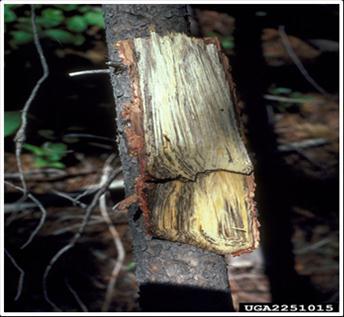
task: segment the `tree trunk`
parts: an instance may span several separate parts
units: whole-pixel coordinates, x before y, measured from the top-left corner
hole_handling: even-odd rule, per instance
[[[263,27],[263,20],[256,15],[257,8],[253,6],[231,6],[231,14],[236,18],[235,46],[236,58],[233,69],[239,91],[245,104],[245,111],[248,118],[247,129],[252,152],[255,153],[255,174],[258,187],[256,198],[257,204],[260,211],[260,219],[262,226],[262,244],[265,260],[266,272],[269,277],[272,297],[272,301],[276,303],[304,303],[317,297],[307,280],[299,277],[295,269],[292,240],[291,205],[289,192],[291,185],[288,181],[288,172],[284,166],[281,155],[277,149],[277,142],[272,125],[269,121],[266,105],[262,97],[267,90],[269,74],[262,51],[261,38]]]
[[[133,243],[136,266],[136,275],[140,290],[140,304],[143,311],[233,311],[227,274],[226,263],[224,257],[188,244],[155,239],[146,234],[143,216],[137,204],[131,206],[129,210],[130,226],[133,238]],[[140,170],[139,159],[131,153],[128,144],[132,144],[132,140],[128,140],[125,131],[127,125],[126,106],[132,102],[133,95],[132,86],[132,79],[128,71],[117,65],[123,65],[123,61],[120,57],[115,45],[120,40],[149,37],[150,31],[154,29],[157,34],[163,35],[169,32],[181,32],[188,33],[187,8],[183,5],[104,5],[107,41],[109,50],[109,58],[112,64],[111,78],[113,87],[116,106],[119,148],[124,172],[126,195],[131,195],[135,193],[136,180],[140,177]]]

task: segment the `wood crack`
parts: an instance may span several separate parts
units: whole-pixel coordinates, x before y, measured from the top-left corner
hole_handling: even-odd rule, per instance
[[[132,82],[132,100],[123,109],[122,116],[126,124],[124,132],[129,152],[139,160],[140,174],[136,181],[136,189],[139,205],[145,216],[146,228],[152,235],[160,238],[192,244],[222,254],[229,253],[238,254],[252,250],[257,246],[259,239],[255,205],[253,200],[254,188],[253,167],[243,142],[237,119],[236,101],[234,87],[228,72],[228,61],[221,52],[219,44],[217,40],[192,38],[182,34],[169,34],[161,37],[152,31],[150,37],[121,41],[116,44],[119,54]]]

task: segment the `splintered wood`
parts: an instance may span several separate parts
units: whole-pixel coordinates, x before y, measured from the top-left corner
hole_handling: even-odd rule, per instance
[[[152,31],[150,37],[121,41],[116,44],[122,62],[127,68],[132,84],[132,99],[120,115],[126,120],[127,126],[124,130],[128,148],[131,154],[137,157],[140,167],[140,177],[135,181],[139,204],[144,214],[147,229],[151,235],[161,238],[191,244],[222,254],[239,254],[255,249],[259,241],[258,225],[254,200],[254,190],[253,167],[241,138],[237,120],[233,91],[226,57],[221,53],[218,41],[211,39],[201,39],[191,38],[183,34],[170,34],[162,37]]]

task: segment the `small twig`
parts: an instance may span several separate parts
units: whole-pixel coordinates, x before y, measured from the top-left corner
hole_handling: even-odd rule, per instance
[[[4,250],[6,255],[8,256],[12,263],[19,272],[20,273],[18,281],[17,290],[16,295],[14,299],[16,302],[20,297],[22,292],[24,279],[25,275],[25,271],[19,266],[11,254],[5,249]]]
[[[117,279],[119,273],[123,265],[125,257],[125,251],[122,242],[118,233],[110,218],[106,202],[106,196],[105,194],[100,197],[99,205],[102,217],[103,217],[113,238],[113,240],[117,250],[117,260],[112,271],[110,280],[108,284],[104,301],[102,307],[102,311],[104,312],[108,311],[110,306],[113,292]],[[100,186],[102,186],[107,180],[112,170],[110,165],[111,161],[111,156],[105,165],[103,171],[102,180],[101,178]]]
[[[108,150],[112,150],[115,148],[111,145],[107,145],[102,143],[92,142],[88,142],[88,145],[94,146],[95,147],[104,149]]]
[[[302,104],[305,103],[305,99],[299,98],[292,98],[280,96],[278,96],[267,94],[265,94],[263,95],[264,99],[273,101],[277,101],[291,103],[298,103]]]
[[[16,216],[11,219],[12,223],[14,221],[20,221],[22,219],[26,220],[25,219],[25,218],[28,219],[27,217],[30,217],[30,220],[33,215],[32,214],[32,210],[28,209],[24,210],[21,210],[21,212],[18,212],[18,210],[13,211],[13,213],[12,214]],[[6,220],[6,223],[5,221],[6,226],[8,225]],[[36,205],[35,206],[36,208]]]
[[[95,70],[86,70],[82,71],[72,72],[68,74],[71,77],[82,76],[86,75],[101,74],[109,74],[110,72],[110,70],[108,69],[97,69]]]
[[[69,213],[66,215],[64,215],[60,217],[58,217],[57,221],[61,222],[73,220],[79,220],[84,218],[84,215],[73,215]],[[90,220],[102,220],[102,217],[100,216],[92,216],[91,215]],[[80,226],[80,224],[77,225]]]
[[[296,66],[305,78],[316,90],[322,94],[327,97],[329,97],[329,96],[328,92],[319,85],[310,75],[293,49],[290,43],[287,35],[285,32],[285,27],[283,26],[279,26],[278,30],[283,44],[288,54]]]
[[[49,69],[41,46],[36,26],[35,19],[35,10],[34,5],[31,5],[31,20],[33,36],[34,43],[38,54],[40,59],[41,65],[43,70],[43,74],[37,82],[24,106],[21,116],[21,125],[17,132],[15,137],[16,151],[15,150],[18,171],[20,174],[20,179],[22,184],[23,194],[22,200],[25,200],[28,191],[27,186],[23,172],[23,168],[21,158],[22,149],[24,144],[26,140],[26,133],[25,135],[27,124],[27,117],[30,106],[36,95],[42,83],[45,81],[49,74]]]
[[[120,179],[115,179],[110,185],[109,189],[112,190],[124,190],[125,186],[124,185],[124,179],[122,178]]]
[[[137,203],[137,195],[135,194],[131,194],[133,195],[128,196],[122,200],[117,203],[112,209],[113,210],[118,210],[126,212],[128,211],[128,209],[132,204]]]
[[[327,237],[315,243],[299,249],[294,251],[294,253],[299,255],[302,254],[306,253],[310,251],[313,251],[327,244],[332,241],[333,237],[331,236],[332,237]]]
[[[87,206],[87,205],[83,203],[76,198],[74,198],[69,195],[65,193],[54,190],[51,191],[56,195],[66,199],[67,200],[71,201],[74,204],[72,205],[76,205],[80,206],[80,207],[85,209]]]
[[[113,139],[106,137],[96,135],[92,134],[80,133],[70,133],[66,134],[62,137],[71,138],[89,138],[101,140],[108,141],[113,143],[114,141]]]
[[[117,190],[124,190],[124,179],[122,178],[120,179],[116,179],[110,184],[109,189],[114,191]],[[96,189],[99,185],[91,185],[86,189],[88,190],[92,189]]]
[[[73,225],[56,230],[51,233],[51,235],[55,236],[63,234],[75,230],[73,229],[78,229],[80,226],[80,224],[77,224]],[[89,221],[88,226],[90,226],[100,224],[104,222],[102,218],[101,220],[99,220]]]
[[[63,233],[74,231],[74,230],[79,228],[81,224],[74,224],[67,227],[64,227],[51,232],[51,235],[55,236],[58,235],[65,234]],[[100,224],[105,222],[101,216],[92,216],[88,224],[88,227]],[[59,221],[61,222],[68,219],[72,220],[77,219],[83,219],[83,216],[72,216],[70,217],[63,217],[63,219],[60,218]],[[116,224],[127,224],[129,220],[123,219],[115,219],[113,222]],[[121,213],[117,213],[118,216]]]
[[[78,196],[74,199],[79,201],[82,197],[92,194],[99,189],[99,184],[94,184],[96,185],[90,185],[85,191],[78,195]],[[110,184],[109,189],[112,190],[123,190],[124,188],[124,180],[122,179],[114,179],[112,183]],[[120,169],[119,174],[121,171],[121,167],[118,168]]]
[[[72,294],[74,297],[76,301],[79,305],[83,312],[88,312],[88,310],[86,306],[82,301],[75,290],[73,289],[69,283],[67,277],[65,280],[65,283],[68,289]]]
[[[43,225],[45,221],[47,213],[46,210],[40,202],[40,201],[35,198],[31,193],[27,193],[27,197],[33,201],[41,211],[41,217],[39,222],[35,229],[32,232],[30,236],[26,242],[19,248],[22,249],[23,249],[28,246],[36,235]],[[20,191],[24,193],[24,189],[17,186],[7,181],[4,181],[5,184]]]
[[[56,174],[58,176],[65,176],[66,174],[66,172],[61,170],[53,169],[34,169],[23,173],[25,177],[38,175],[40,176],[44,174],[49,174],[47,175],[54,174],[52,175]],[[21,177],[20,173],[4,173],[4,178],[7,179],[17,179]]]
[[[100,198],[107,190],[109,186],[113,180],[118,174],[121,170],[115,169],[117,170],[112,171],[108,178],[106,182],[103,186],[98,189],[92,201],[85,211],[85,215],[82,223],[79,228],[79,229],[70,242],[56,253],[50,261],[44,272],[43,277],[43,291],[45,300],[57,311],[61,311],[57,305],[51,300],[48,293],[47,284],[47,279],[51,270],[60,257],[70,249],[74,247],[76,243],[82,235],[88,223],[91,216],[92,212],[96,206]]]
[[[32,172],[30,171],[26,173],[24,173],[24,176],[26,176],[26,180],[29,180],[33,182],[45,182],[47,181],[52,182],[56,182],[71,178],[85,176],[96,173],[96,171],[94,170],[87,170],[74,173],[69,173],[65,171],[62,171],[54,173],[50,172],[46,173],[44,170],[40,172],[38,171],[33,170]],[[20,173],[5,173],[5,179],[20,179],[21,175]]]
[[[241,273],[235,272],[235,274],[232,273],[230,277],[230,281],[235,280],[239,281],[243,279],[247,279],[258,280],[256,279],[262,276],[262,273],[258,272],[254,273]]]
[[[90,187],[88,188],[83,192],[76,197],[75,200],[79,201],[82,197],[95,193],[95,192],[100,189],[99,188],[98,184],[93,187]]]
[[[32,203],[7,203],[9,204],[4,204],[4,213],[7,214],[12,213],[16,213],[20,211],[22,211],[36,207],[36,204]]]
[[[320,170],[323,171],[325,171],[324,166],[323,164],[319,163],[309,155],[302,149],[295,149],[295,152],[310,163]]]
[[[297,142],[287,143],[289,144],[283,144],[278,146],[278,150],[282,152],[287,152],[294,151],[311,147],[316,147],[328,144],[328,142],[326,139],[320,138],[316,138],[314,139],[310,139],[304,140]]]

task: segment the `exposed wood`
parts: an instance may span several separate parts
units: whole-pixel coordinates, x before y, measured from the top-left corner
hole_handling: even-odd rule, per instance
[[[211,170],[225,170],[247,174],[252,173],[252,165],[241,140],[235,119],[235,114],[233,104],[216,43],[206,42],[201,39],[192,38],[182,34],[173,34],[161,37],[152,31],[150,39],[139,38],[134,40],[135,54],[139,57],[137,63],[144,121],[145,150],[147,157],[147,172],[152,176],[159,179],[182,177],[189,180],[195,180],[196,174]]]
[[[168,183],[158,184],[154,193],[151,197],[152,203],[150,221],[150,228],[156,236],[170,240],[193,244],[206,249],[223,254],[230,253],[236,255],[256,248],[258,244],[258,233],[254,207],[247,196],[250,189],[246,187],[246,177],[242,175],[233,173],[220,171],[200,175],[195,182],[172,181]]]
[[[216,40],[191,38],[183,34],[173,33],[163,36],[152,32],[150,37],[121,41],[116,45],[123,63],[128,68],[134,98],[126,106],[122,115],[127,121],[125,131],[130,153],[138,158],[141,175],[137,178],[136,189],[141,209],[145,213],[146,227],[152,235],[169,240],[192,244],[222,254],[238,254],[249,251],[257,247],[259,238],[255,207],[253,200],[255,186],[252,174],[252,165],[240,136],[234,104],[234,99],[231,95],[229,77],[224,68],[229,63],[219,50],[219,45]]]
[[[144,311],[233,311],[225,260],[223,256],[186,244],[159,239],[151,239],[144,230],[143,215],[139,212],[138,205],[134,203],[129,210],[129,224],[131,229],[136,267],[136,276],[140,289],[140,307]],[[109,51],[109,59],[116,63],[121,63],[115,43],[120,40],[150,36],[149,28],[153,25],[157,33],[162,35],[171,32],[188,32],[187,10],[185,5],[145,5],[104,5],[107,39]],[[120,72],[110,72],[116,105],[118,136],[120,154],[123,167],[126,195],[132,195],[135,191],[135,185],[137,178],[140,174],[138,160],[136,156],[129,154],[127,135],[123,132],[127,127],[127,120],[124,116],[126,107],[133,99],[132,83],[128,71]],[[159,301],[156,300],[155,294],[159,294]]]

